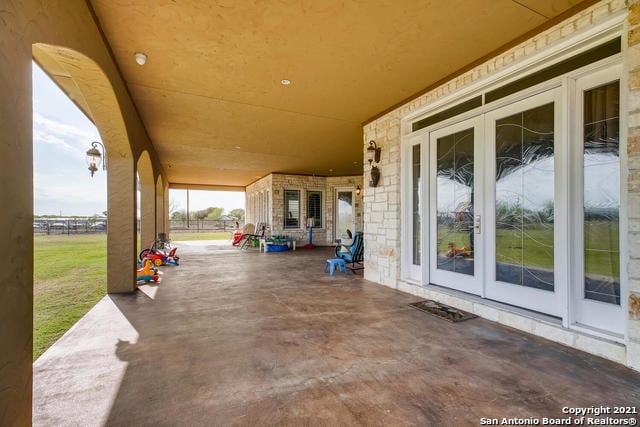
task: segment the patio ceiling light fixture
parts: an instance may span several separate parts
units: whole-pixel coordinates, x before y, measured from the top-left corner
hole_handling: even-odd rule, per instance
[[[88,169],[91,173],[92,178],[98,169],[102,162],[102,169],[106,171],[107,168],[106,163],[106,151],[104,145],[97,141],[91,142],[91,148],[86,153],[86,160],[88,165]],[[98,148],[99,145],[102,149],[102,153]]]
[[[147,60],[147,55],[143,53],[139,52],[136,52],[134,55],[136,62],[141,66],[145,64]]]
[[[380,163],[381,147],[377,147],[376,141],[370,140],[367,149],[367,159],[370,166],[373,163]],[[380,177],[380,170],[376,165],[372,165],[370,173],[371,177],[369,184],[370,187],[377,187]]]

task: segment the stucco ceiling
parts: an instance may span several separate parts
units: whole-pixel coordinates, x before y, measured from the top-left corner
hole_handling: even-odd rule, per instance
[[[359,174],[362,170],[362,122],[539,26],[575,5],[580,0],[405,0],[371,1],[217,0],[91,0],[92,5],[171,183],[244,186],[271,172],[335,175]],[[147,64],[141,67],[134,60],[135,51],[148,55]],[[281,79],[291,79],[292,85],[282,86]]]

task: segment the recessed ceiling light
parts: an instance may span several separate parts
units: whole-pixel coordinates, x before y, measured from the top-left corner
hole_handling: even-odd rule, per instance
[[[239,149],[238,150],[242,148],[239,146],[235,146],[235,149]]]
[[[329,169],[329,172],[333,172],[333,169]]]
[[[137,52],[134,54],[136,62],[141,66],[145,64],[147,60],[147,55],[144,55],[146,54],[139,52]]]
[[[292,83],[291,80],[287,79],[282,79],[281,82],[282,85],[290,85]]]

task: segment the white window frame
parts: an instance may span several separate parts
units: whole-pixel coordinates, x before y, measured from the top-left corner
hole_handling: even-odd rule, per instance
[[[283,230],[290,232],[293,231],[299,231],[303,229],[304,225],[302,224],[302,220],[305,214],[304,207],[304,202],[303,195],[304,191],[300,188],[284,188],[282,196],[283,198],[283,220],[282,224]],[[298,193],[299,208],[298,219],[298,227],[286,227],[286,220],[288,216],[288,208],[286,204],[286,198],[285,196],[287,191],[297,191]]]
[[[320,218],[322,222],[321,226],[314,225],[314,230],[324,230],[326,227],[326,217],[325,213],[326,209],[325,198],[325,191],[321,189],[310,188],[305,190],[305,205],[306,209],[305,222],[306,225],[306,220],[309,216],[309,205],[308,207],[309,199],[309,192],[316,192],[320,193],[320,204],[321,202],[320,211]]]

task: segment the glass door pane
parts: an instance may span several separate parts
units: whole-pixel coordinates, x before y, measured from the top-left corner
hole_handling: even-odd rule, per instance
[[[438,130],[430,133],[429,204],[430,223],[429,268],[429,279],[431,283],[482,296],[483,265],[481,261],[483,244],[480,223],[482,208],[482,161],[478,162],[478,158],[482,159],[482,148],[478,139],[482,133],[482,117],[478,116]]]
[[[554,105],[550,103],[499,119],[495,123],[495,227],[496,281],[551,291],[554,289]]]
[[[345,240],[349,241],[349,237],[346,230],[350,230],[354,235],[356,230],[354,228],[355,223],[354,220],[353,193],[350,189],[349,191],[336,191],[336,228],[335,235],[336,239],[340,239],[344,242]]]
[[[474,210],[474,128],[470,128],[437,139],[436,172],[436,201],[437,241],[437,268],[443,270],[474,276],[474,230],[473,226]]]
[[[620,183],[619,138],[619,104],[620,100],[619,81],[584,91],[583,150],[583,180],[584,194],[583,198],[584,286],[584,298],[619,305],[620,305],[620,258],[619,235]]]
[[[413,146],[412,151],[412,235],[412,261],[414,265],[421,265],[421,190],[421,181],[420,177],[421,161],[421,147],[419,144]]]

